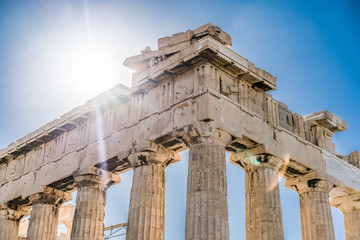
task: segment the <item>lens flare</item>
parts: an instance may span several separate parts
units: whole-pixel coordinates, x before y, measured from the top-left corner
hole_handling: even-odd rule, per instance
[[[104,127],[102,113],[100,106],[101,106],[99,99],[100,98],[96,98],[95,100],[96,126],[97,139],[98,147],[98,162],[100,162],[100,168],[106,171],[108,170],[106,160],[106,145],[104,141],[105,136],[104,133]],[[107,183],[107,176],[105,176],[101,175],[101,180],[103,183]]]
[[[279,184],[286,172],[290,161],[290,156],[288,153],[283,160],[284,160],[280,169],[279,175],[275,176],[274,177],[271,181],[271,182],[267,190],[269,192],[273,191]]]

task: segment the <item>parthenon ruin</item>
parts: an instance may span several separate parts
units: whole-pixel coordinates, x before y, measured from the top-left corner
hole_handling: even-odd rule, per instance
[[[134,70],[131,89],[120,84],[11,144],[0,152],[0,240],[17,240],[19,232],[19,220],[30,214],[27,240],[56,240],[58,219],[60,206],[71,199],[71,193],[77,190],[76,205],[69,237],[73,240],[102,240],[104,236],[104,219],[107,189],[116,184],[121,184],[120,174],[133,169],[133,176],[126,237],[129,240],[164,240],[165,167],[180,160],[179,151],[189,149],[189,163],[187,187],[185,240],[229,240],[226,166],[225,152],[230,153],[230,162],[244,169],[246,178],[246,240],[284,239],[278,175],[285,178],[285,185],[299,193],[302,240],[335,239],[330,206],[338,208],[344,215],[346,240],[360,239],[360,154],[357,150],[346,156],[336,153],[332,138],[333,134],[348,129],[345,121],[326,110],[305,116],[290,111],[285,104],[275,100],[266,92],[276,89],[276,78],[243,57],[231,50],[231,37],[217,26],[207,23],[201,27],[158,39],[158,50],[147,48],[138,55],[127,58],[123,64]]]

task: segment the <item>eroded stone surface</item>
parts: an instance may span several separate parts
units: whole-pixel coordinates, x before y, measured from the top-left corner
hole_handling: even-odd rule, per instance
[[[293,189],[299,194],[300,204],[301,230],[302,240],[314,240],[321,239],[334,240],[335,238],[332,218],[329,200],[329,192],[335,186],[330,182],[316,178],[300,177],[296,179],[289,179],[285,181],[285,186]]]
[[[150,152],[149,150],[132,154],[128,158],[134,170],[129,210],[128,226],[127,229],[126,239],[130,240],[135,239],[139,239],[160,240],[164,239],[164,231],[165,219],[164,215],[165,203],[165,168],[169,163],[179,161],[181,157],[176,153],[158,146],[153,145]]]
[[[2,204],[0,207],[0,239],[5,240],[16,240],[18,235],[19,226],[19,222],[22,217],[26,214],[26,210],[20,208],[16,206],[12,206],[11,204]]]
[[[360,167],[360,153],[359,151],[355,151],[351,153],[344,158],[351,164],[357,167]]]
[[[334,154],[336,153],[335,146],[332,142],[332,135],[337,132],[346,130],[347,126],[346,122],[341,119],[337,116],[325,110],[322,111],[305,116],[304,115],[305,123],[309,128],[309,140],[318,146]]]
[[[66,205],[62,205],[59,210],[58,225],[63,224],[66,226],[67,230],[64,240],[70,240],[71,229],[73,218],[75,207],[71,204],[70,203]],[[29,225],[29,219],[24,219],[20,221],[19,225],[18,238],[21,239],[26,239],[28,229]],[[59,240],[64,239],[62,235],[58,233],[57,240]]]
[[[27,240],[56,240],[57,236],[58,217],[59,207],[65,202],[71,199],[71,194],[56,190],[52,188],[48,187],[44,187],[42,192],[30,196],[30,200],[33,206],[32,209],[27,236]]]
[[[257,240],[284,239],[281,205],[278,176],[278,172],[284,161],[276,157],[268,154],[256,148],[234,154],[231,156],[230,161],[235,164],[240,165],[245,171],[245,184],[246,194],[245,198],[246,202],[246,239]]]
[[[223,240],[229,239],[227,196],[226,166],[225,161],[225,146],[230,142],[231,138],[229,134],[213,128],[210,124],[205,124],[189,132],[187,138],[190,151],[187,190],[186,215],[186,220],[185,239],[188,240],[214,239]]]
[[[330,203],[331,203],[332,206],[337,208],[342,212],[344,216],[344,220],[345,234],[346,240],[360,239],[360,193],[351,191],[351,193],[331,199]]]
[[[74,177],[78,191],[76,201],[76,205],[72,227],[71,234],[71,240],[103,240],[104,236],[104,222],[106,198],[106,191],[109,186],[114,183],[119,183],[121,179],[118,175],[113,174],[97,168],[92,167],[74,172]]]

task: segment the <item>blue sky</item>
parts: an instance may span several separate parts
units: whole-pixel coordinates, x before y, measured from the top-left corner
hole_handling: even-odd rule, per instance
[[[327,109],[348,122],[348,131],[334,134],[337,151],[345,155],[359,149],[360,87],[359,75],[360,63],[360,25],[359,4],[355,1],[340,0],[326,1],[193,1],[108,1],[48,1],[2,0],[0,4],[0,92],[2,99],[0,103],[0,148],[4,148],[10,143],[54,119],[118,83],[130,85],[132,72],[121,65],[125,57],[137,54],[148,45],[155,50],[158,38],[197,27],[210,21],[219,26],[232,36],[233,45],[232,49],[278,78],[278,90],[271,92],[275,98],[287,104],[291,111],[304,115]],[[182,161],[167,168],[166,215],[166,239],[184,239],[184,223],[187,162],[187,152],[183,152]],[[238,167],[227,164],[230,229],[231,239],[245,239],[244,172]],[[123,182],[109,189],[108,203],[106,211],[106,225],[119,223],[126,220],[132,171],[122,175]],[[285,239],[300,239],[299,203],[297,193],[283,187],[281,181],[281,192],[285,233]],[[344,239],[342,215],[335,209],[333,214],[337,239]],[[88,62],[83,55],[99,57],[92,62]],[[92,66],[103,66],[99,70]]]

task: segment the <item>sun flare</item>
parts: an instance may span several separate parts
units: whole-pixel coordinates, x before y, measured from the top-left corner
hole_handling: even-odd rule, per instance
[[[114,66],[114,57],[112,54],[96,45],[87,45],[80,49],[74,49],[68,48],[67,52],[69,53],[64,59],[60,59],[63,63],[64,68],[63,75],[63,79],[68,82],[81,93],[96,93],[107,88],[111,87],[111,83],[116,82],[117,74],[116,66]]]
[[[89,99],[111,88],[120,83],[129,86],[131,82],[131,77],[132,71],[123,66],[123,60],[130,54],[125,47],[129,44],[123,41],[124,37],[118,29],[120,27],[105,21],[103,16],[98,14],[92,14],[89,21],[84,22],[76,17],[69,19],[58,19],[56,24],[50,25],[37,30],[34,34],[34,38],[29,44],[28,50],[34,56],[31,60],[31,64],[28,64],[26,73],[27,77],[33,84],[39,86],[55,96],[59,93],[59,96],[65,92],[67,96],[64,102],[70,102],[73,104],[82,104]]]

